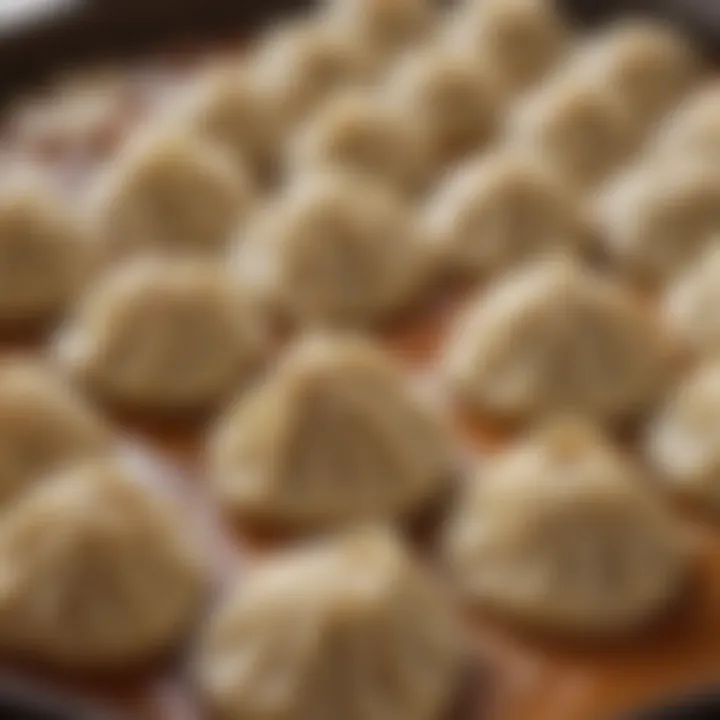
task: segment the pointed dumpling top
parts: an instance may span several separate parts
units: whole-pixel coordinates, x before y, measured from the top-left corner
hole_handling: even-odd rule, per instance
[[[451,380],[470,405],[504,419],[520,421],[561,411],[574,412],[603,421],[621,421],[639,412],[661,392],[668,377],[670,353],[664,337],[654,320],[637,300],[614,282],[565,257],[556,257],[538,261],[498,280],[472,302],[458,323],[447,349],[446,370]]]
[[[181,638],[199,608],[203,586],[202,567],[183,517],[154,489],[142,485],[122,467],[109,462],[97,461],[70,467],[48,477],[22,499],[0,520],[0,560],[3,570],[0,586],[0,645],[11,652],[64,668],[79,669],[116,669],[143,662]]]
[[[211,619],[203,637],[197,664],[200,683],[208,703],[220,718],[250,717],[265,720],[332,720],[348,716],[361,720],[439,720],[448,709],[458,684],[463,652],[458,633],[459,624],[449,597],[389,532],[371,527],[280,556],[255,570],[234,590]]]
[[[635,466],[590,426],[571,416],[546,425],[481,468],[477,479],[470,486],[448,528],[448,555],[460,582],[471,598],[519,621],[555,631],[580,635],[621,634],[654,619],[677,595],[682,586],[686,568],[683,543],[663,505],[652,495]]]
[[[210,443],[211,481],[222,502],[234,513],[292,525],[337,525],[362,519],[395,517],[410,512],[440,492],[452,471],[450,455],[444,434],[432,413],[412,395],[399,370],[384,353],[365,340],[356,337],[316,335],[300,341],[261,386],[240,401],[221,422]]]

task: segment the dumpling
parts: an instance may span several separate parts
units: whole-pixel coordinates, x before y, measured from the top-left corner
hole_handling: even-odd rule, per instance
[[[257,369],[265,349],[266,328],[253,299],[218,265],[185,259],[139,258],[120,265],[90,289],[60,337],[57,349],[60,360],[91,390],[105,399],[124,408],[164,412],[201,410],[218,402],[247,382]]]
[[[573,184],[592,187],[604,180],[624,162],[636,148],[639,138],[639,125],[616,93],[610,92],[603,86],[585,82],[572,72],[557,77],[522,101],[511,116],[508,129],[509,141],[530,152],[537,152],[556,170],[563,174]]]
[[[389,532],[371,529],[358,531],[290,552],[265,562],[234,588],[211,618],[202,637],[196,663],[200,689],[215,718],[251,718],[255,720],[334,720],[351,717],[355,720],[440,720],[447,714],[458,690],[466,652],[459,637],[460,625],[453,602],[443,589]]]
[[[156,490],[141,485],[122,468],[102,461],[72,467],[47,478],[0,519],[0,644],[6,651],[69,670],[115,670],[141,663],[181,640],[200,608],[204,585],[202,564],[185,519]]]
[[[54,320],[66,310],[91,274],[98,256],[98,244],[81,219],[67,208],[67,201],[31,172],[6,170],[8,174],[0,187],[0,325],[16,327],[34,325]]]
[[[666,404],[650,424],[646,439],[647,455],[660,480],[674,493],[713,511],[720,511],[720,366],[716,360],[712,360],[691,373],[671,396]]]
[[[580,47],[579,55],[575,60],[590,77],[606,83],[610,89],[618,92],[622,100],[631,110],[634,116],[646,127],[653,125],[677,104],[686,93],[690,92],[698,80],[701,70],[701,63],[689,40],[670,26],[649,20],[637,21],[625,21],[602,32],[587,44]]]
[[[368,341],[350,336],[310,335],[291,348],[274,373],[230,409],[209,440],[210,483],[224,506],[237,516],[302,527],[338,525],[369,519],[384,519],[410,514],[443,493],[454,473],[454,463],[440,418],[410,391],[394,362]]]
[[[429,234],[451,267],[471,275],[486,275],[503,270],[541,254],[562,248],[578,254],[590,249],[591,221],[582,201],[569,186],[533,156],[505,150],[471,159],[449,175],[429,201],[424,215]]]
[[[720,172],[711,164],[678,158],[674,161],[650,160],[620,177],[606,189],[597,204],[597,213],[603,240],[611,259],[625,273],[650,285],[664,282],[679,274],[706,250],[720,231]]]
[[[473,56],[445,48],[429,47],[410,54],[393,72],[384,90],[409,123],[418,123],[430,147],[434,169],[437,174],[448,164],[470,151],[482,149],[497,132],[503,109],[503,99],[494,79]]]
[[[411,46],[418,45],[430,38],[435,28],[436,12],[432,0],[325,0],[325,12],[322,17],[332,26],[337,28],[368,52],[379,68],[385,67],[396,57]]]
[[[296,22],[274,29],[261,43],[253,58],[253,70],[256,74],[256,80],[265,85],[274,101],[276,110],[286,127],[304,118],[335,92],[368,80],[371,74],[371,61],[367,50],[358,46],[326,24],[314,21]]]
[[[177,99],[168,107],[167,112],[175,115],[180,124],[199,136],[216,144],[235,163],[238,173],[249,173],[256,184],[264,184],[276,173],[281,155],[281,142],[284,126],[267,83],[261,82],[251,68],[233,64],[222,64],[201,73]]]
[[[473,301],[458,322],[446,348],[445,373],[463,401],[479,411],[515,422],[561,412],[577,413],[600,421],[621,422],[640,412],[664,389],[672,363],[667,340],[639,302],[619,285],[565,258],[543,259],[500,278]]]
[[[682,342],[692,351],[702,354],[714,355],[720,352],[720,296],[720,246],[714,243],[708,251],[700,255],[695,262],[668,288],[663,305],[664,317],[668,325]],[[716,240],[720,241],[720,233]]]
[[[110,432],[103,420],[51,370],[36,362],[20,358],[0,363],[0,502],[4,503],[20,493],[47,473],[83,459],[109,453],[111,446]]]
[[[240,271],[276,304],[284,314],[303,325],[360,325],[381,321],[406,308],[424,289],[430,269],[428,244],[423,242],[419,226],[409,208],[392,193],[366,179],[349,174],[329,171],[305,176],[293,185],[253,223],[239,244],[237,263]],[[265,268],[260,278],[260,267]]]
[[[720,156],[720,83],[711,83],[688,97],[662,124],[653,143],[652,150],[659,153],[672,155],[685,154],[704,161],[713,162]]]
[[[154,132],[131,143],[123,155],[112,164],[96,190],[94,211],[99,232],[111,256],[143,253],[218,255],[225,251],[237,226],[250,212],[253,194],[249,177],[218,147],[194,135],[172,129],[165,134]]]
[[[552,0],[468,0],[452,10],[448,23],[446,43],[472,50],[497,78],[505,90],[511,93],[526,90],[549,73],[564,55],[569,41],[569,30]]]
[[[688,569],[684,543],[663,505],[643,485],[643,478],[631,462],[588,427],[573,419],[553,422],[489,461],[469,487],[448,527],[447,552],[458,581],[471,599],[519,622],[545,630],[584,637],[626,634],[655,619],[681,594]]]
[[[368,175],[371,180],[389,185],[404,193],[414,194],[425,188],[432,170],[430,148],[425,139],[417,119],[408,120],[387,98],[374,91],[354,89],[334,95],[291,139],[288,151],[288,166],[293,173],[337,168]]]

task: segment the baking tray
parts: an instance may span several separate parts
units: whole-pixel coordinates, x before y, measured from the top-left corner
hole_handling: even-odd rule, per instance
[[[656,625],[620,643],[586,646],[526,635],[480,613],[473,618],[477,659],[451,720],[591,720],[632,717],[639,707],[657,702],[665,707],[657,720],[720,718],[717,699],[707,694],[668,704],[664,699],[720,684],[720,528],[692,517],[685,518],[699,549],[696,584],[672,613]],[[0,133],[0,149],[33,158],[53,174],[73,168],[81,184],[96,164],[108,158],[132,127],[150,112],[161,90],[183,80],[196,64],[216,54],[241,54],[245,42],[262,22],[302,8],[303,0],[245,2],[209,0],[104,0],[52,3],[39,14],[21,15],[4,27],[0,48],[0,82],[6,112],[29,91],[50,96],[66,91],[54,81],[74,68],[81,72],[101,61],[107,82],[118,82],[122,111],[77,145],[59,137],[17,137],[10,121]],[[186,679],[182,653],[122,678],[61,678],[33,668],[0,665],[0,716],[17,720],[89,720],[114,717],[136,720],[203,720]],[[255,534],[240,536],[228,527],[201,487],[202,428],[196,425],[160,428],[123,418],[121,425],[133,452],[156,475],[190,501],[211,535],[215,551],[227,568],[251,562],[257,553],[272,552],[283,539]],[[432,378],[446,329],[471,288],[457,286],[443,290],[405,319],[376,333],[379,340],[405,363],[409,372]],[[586,24],[598,23],[619,12],[659,11],[693,33],[710,53],[716,48],[720,25],[720,2],[692,0],[624,3],[607,0],[567,2],[569,11]],[[456,430],[476,453],[493,452],[509,439],[497,429],[456,412]],[[0,340],[0,351],[42,353],[44,337]],[[641,720],[654,720],[655,715],[636,715]]]

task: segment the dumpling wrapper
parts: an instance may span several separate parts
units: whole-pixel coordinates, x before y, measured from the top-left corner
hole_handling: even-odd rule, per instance
[[[254,192],[249,173],[217,146],[195,134],[169,127],[161,127],[134,138],[99,181],[92,198],[94,223],[110,257],[144,254],[222,256],[241,222],[248,216],[254,200]]]
[[[299,178],[263,210],[239,239],[235,264],[244,282],[251,284],[292,321],[304,326],[361,326],[381,322],[406,309],[427,289],[432,269],[431,249],[409,205],[390,190],[367,179],[350,173],[325,171]]]
[[[76,671],[122,670],[143,663],[182,639],[200,608],[204,584],[202,564],[184,517],[154,489],[143,486],[118,465],[103,461],[70,467],[45,479],[0,518],[0,644],[5,650],[62,669]]]
[[[698,160],[713,163],[720,155],[720,83],[712,82],[700,87],[696,92],[689,94],[676,110],[668,115],[660,127],[651,145],[651,152],[672,156],[679,155],[688,155]]]
[[[224,267],[213,263],[183,258],[138,258],[119,265],[95,284],[85,296],[59,337],[56,351],[60,360],[90,391],[114,405],[127,409],[162,413],[203,410],[227,399],[244,386],[257,371],[267,349],[268,328],[256,303]]]
[[[487,275],[507,269],[541,255],[563,249],[580,256],[590,249],[591,225],[590,216],[581,197],[560,178],[535,157],[505,149],[470,159],[446,177],[426,206],[425,217],[429,233],[438,250],[452,268],[471,275]]]
[[[522,624],[543,630],[584,638],[625,635],[656,619],[677,598],[684,587],[688,567],[684,541],[663,505],[651,494],[635,466],[584,422],[572,418],[551,422],[482,466],[460,502],[447,530],[447,552],[449,561],[468,598]]]
[[[720,232],[715,243],[682,273],[675,282],[670,285],[665,295],[663,306],[664,318],[668,326],[676,335],[679,341],[684,344],[690,352],[705,356],[716,355],[720,349],[720,287]]]
[[[470,54],[460,52],[452,48],[429,46],[409,54],[393,71],[383,88],[390,102],[394,103],[408,124],[417,123],[429,145],[434,175],[439,175],[448,165],[469,152],[483,149],[496,136],[504,111],[504,99],[494,77]]]
[[[711,246],[720,231],[720,172],[711,164],[688,157],[668,158],[657,157],[632,168],[612,182],[597,200],[596,209],[600,234],[611,260],[624,274],[649,286],[661,286],[679,275]]]
[[[624,20],[602,31],[586,44],[581,46],[572,63],[580,66],[575,70],[586,74],[587,81],[605,83],[610,90],[617,92],[622,101],[648,131],[681,101],[699,81],[702,69],[701,60],[689,40],[671,26],[651,20]]]
[[[456,468],[441,416],[412,393],[395,363],[369,341],[346,335],[310,335],[290,348],[273,373],[229,410],[210,438],[208,452],[210,485],[222,504],[233,516],[304,529],[339,526],[365,520],[392,519],[410,515],[446,492]]]
[[[90,228],[77,213],[68,208],[67,200],[29,169],[9,166],[0,188],[0,325],[16,327],[31,326],[56,320],[73,302],[96,268],[99,255],[99,245]]]
[[[94,408],[68,385],[50,368],[38,362],[19,358],[0,362],[0,500],[3,504],[23,494],[44,475],[85,459],[105,455],[111,451],[112,441],[110,430]]]
[[[618,95],[600,84],[588,83],[574,72],[561,73],[519,102],[510,117],[508,125],[508,142],[530,153],[537,153],[555,171],[561,174],[572,184],[591,189],[603,182],[636,152],[641,135],[640,125]]]
[[[325,0],[322,18],[332,27],[336,28],[367,52],[373,58],[378,71],[386,67],[395,59],[409,48],[420,45],[429,40],[436,28],[437,11],[432,0]]]
[[[242,65],[237,61],[213,66],[198,75],[193,82],[167,106],[168,121],[177,123],[199,137],[216,145],[234,164],[238,172],[249,175],[252,183],[260,186],[272,179],[280,164],[284,128],[283,119],[278,113],[274,96],[268,84],[249,66]]]
[[[337,169],[367,175],[371,181],[389,186],[404,194],[413,195],[425,190],[432,171],[432,150],[416,118],[409,120],[378,90],[356,88],[335,94],[314,113],[307,123],[303,124],[290,140],[287,153],[287,163],[289,171],[296,174]]]
[[[548,75],[566,54],[570,41],[570,31],[552,0],[467,0],[451,10],[443,37],[446,44],[471,50],[497,79],[506,94],[513,94],[527,90]]]
[[[267,36],[261,39],[259,46],[253,53],[251,67],[257,82],[266,89],[273,102],[275,110],[285,128],[291,128],[293,124],[303,120],[336,92],[368,81],[372,75],[372,59],[367,49],[338,32],[330,24],[319,22],[315,18],[308,20],[292,21],[271,30]]]
[[[502,277],[471,301],[456,325],[448,343],[444,362],[446,375],[463,402],[479,412],[510,422],[524,421],[561,412],[571,412],[611,424],[627,421],[645,410],[666,387],[674,359],[670,344],[653,318],[635,298],[621,286],[567,258],[545,258]]]
[[[222,719],[246,717],[256,720],[336,720],[347,716],[359,720],[439,720],[448,712],[460,682],[465,654],[454,604],[442,586],[421,567],[389,532],[372,529],[353,532],[314,546],[299,548],[276,557],[255,569],[230,593],[211,618],[203,634],[196,662],[199,685],[213,716]]]
[[[660,480],[669,491],[713,512],[720,511],[720,368],[716,360],[710,360],[691,372],[674,392],[649,426],[646,438],[647,455]]]

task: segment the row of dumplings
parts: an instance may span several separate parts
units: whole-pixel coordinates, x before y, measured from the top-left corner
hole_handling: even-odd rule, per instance
[[[210,443],[208,480],[225,507],[241,516],[268,513],[289,522],[318,527],[381,522],[377,528],[351,530],[263,559],[224,589],[204,622],[200,617],[215,583],[202,534],[177,502],[120,456],[94,412],[40,366],[6,365],[0,378],[3,471],[23,473],[0,514],[0,649],[72,671],[115,670],[136,665],[180,643],[200,624],[191,655],[199,692],[220,717],[331,717],[350,706],[358,717],[440,718],[457,690],[470,656],[462,641],[463,602],[480,605],[520,624],[581,637],[625,635],[653,620],[680,598],[692,574],[692,549],[643,469],[591,424],[575,418],[551,420],[481,463],[463,482],[442,533],[441,558],[451,581],[423,566],[383,524],[444,492],[460,472],[440,425],[409,391],[390,360],[366,341],[322,337],[304,341],[278,370],[278,377],[222,420]],[[696,417],[684,407],[693,400],[682,394],[671,407],[671,422],[651,436],[663,453],[675,453]],[[720,370],[702,376],[693,392],[706,400],[709,386],[718,395]],[[692,435],[697,459],[713,453],[714,436]],[[683,491],[696,482],[697,465],[684,466]]]

